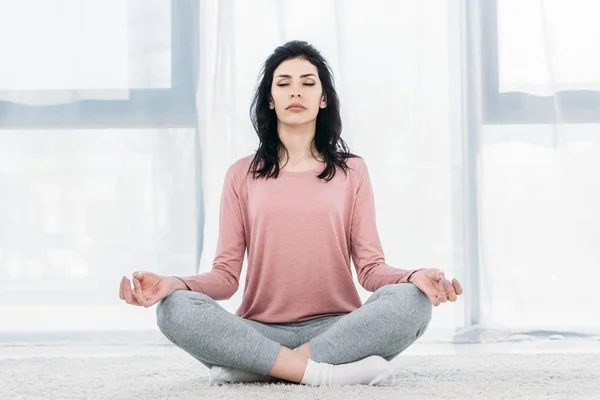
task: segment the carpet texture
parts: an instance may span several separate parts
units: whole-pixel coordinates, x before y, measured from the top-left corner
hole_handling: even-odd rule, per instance
[[[0,399],[62,399],[314,399],[525,399],[530,400],[545,399],[600,399],[600,354],[476,354],[399,356],[393,363],[397,371],[395,387],[346,386],[335,388],[315,388],[292,384],[238,384],[216,387],[208,387],[208,370],[185,353],[172,355],[90,357],[56,357],[13,359],[0,359]]]

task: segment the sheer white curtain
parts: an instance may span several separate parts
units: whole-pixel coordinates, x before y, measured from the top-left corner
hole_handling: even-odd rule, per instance
[[[497,71],[484,68],[481,75],[474,74],[472,81],[484,109],[471,108],[470,112],[479,117],[476,133],[478,140],[478,176],[481,306],[481,323],[510,329],[596,332],[600,331],[600,319],[594,318],[595,284],[600,278],[600,155],[599,60],[596,48],[600,34],[595,18],[599,10],[597,2],[581,0],[570,2],[547,0],[524,2],[497,0],[496,7],[482,14],[475,7],[469,32],[473,42],[474,62],[486,65],[490,45],[480,34],[491,21],[478,16],[497,12]],[[490,85],[496,72],[498,77],[497,86]],[[485,7],[483,0],[478,7]]]
[[[379,229],[388,263],[401,268],[436,267],[463,281],[467,293],[457,302],[437,308],[425,340],[448,339],[467,324],[501,328],[502,334],[524,330],[599,331],[600,323],[590,312],[596,280],[600,279],[600,156],[597,55],[591,47],[598,28],[587,22],[597,8],[595,2],[540,0],[518,9],[529,16],[529,24],[512,11],[525,5],[511,1],[356,1],[203,0],[186,2],[154,0],[102,1],[96,1],[31,0],[0,3],[0,276],[0,331],[156,329],[154,311],[124,305],[116,296],[119,278],[137,269],[184,275],[210,270],[216,246],[220,195],[225,171],[231,163],[255,150],[257,143],[247,112],[262,63],[277,46],[291,39],[307,40],[321,50],[333,68],[341,101],[345,140],[368,163],[374,186]],[[233,312],[241,300],[242,289],[223,306]],[[187,63],[199,54],[199,69]],[[189,15],[200,20],[190,27]],[[360,289],[363,300],[370,294]]]
[[[155,101],[172,86],[172,2],[160,0],[25,0],[0,2],[0,231],[0,331],[17,332],[11,337],[25,340],[24,331],[78,331],[155,329],[155,317],[152,311],[128,306],[118,299],[118,284],[121,277],[141,268],[168,274],[195,272],[197,222],[195,124],[181,124]],[[169,99],[177,100],[176,92]]]
[[[451,3],[434,0],[422,1],[306,1],[302,2],[266,0],[248,2],[229,0],[225,1],[201,1],[201,59],[198,97],[206,216],[201,272],[210,270],[216,246],[219,201],[225,169],[238,158],[250,154],[256,147],[257,141],[250,125],[248,110],[261,65],[275,47],[293,39],[305,40],[320,49],[333,68],[341,103],[344,126],[343,135],[353,151],[364,157],[370,169],[374,186],[379,229],[388,263],[399,268],[435,267],[461,279],[464,275],[461,210],[462,170],[460,111],[460,86],[453,75],[460,73],[460,34],[458,21],[451,22],[450,15],[460,15]],[[458,303],[435,309],[431,335],[445,338],[464,323],[464,303],[462,298]],[[223,304],[233,312],[241,300],[242,288],[233,298]],[[361,288],[361,294],[364,300],[370,294]]]

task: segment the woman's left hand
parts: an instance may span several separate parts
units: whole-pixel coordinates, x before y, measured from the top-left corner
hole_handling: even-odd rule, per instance
[[[457,300],[457,296],[462,294],[463,290],[458,280],[454,279],[450,282],[445,276],[444,271],[437,269],[423,269],[412,274],[409,280],[409,282],[417,286],[430,299],[434,306],[437,306],[447,301],[453,302]]]

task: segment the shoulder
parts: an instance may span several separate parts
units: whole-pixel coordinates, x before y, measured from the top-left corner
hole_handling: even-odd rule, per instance
[[[246,156],[239,159],[230,165],[227,170],[225,177],[226,183],[227,183],[237,188],[248,176],[248,171],[254,157],[253,153],[252,155]]]
[[[346,159],[346,163],[348,167],[348,173],[352,176],[357,177],[355,178],[360,179],[366,174],[368,174],[368,169],[365,160],[359,156],[354,157]]]
[[[351,168],[357,170],[362,170],[366,168],[366,163],[365,161],[362,157],[358,156],[354,156],[356,157],[348,158],[346,159],[347,165]]]
[[[353,184],[354,188],[358,191],[362,190],[360,189],[371,187],[371,179],[368,167],[365,159],[359,156],[354,158],[348,158],[346,162],[348,167],[348,176]]]
[[[229,166],[228,171],[228,175],[232,175],[241,177],[246,174],[254,157],[254,154],[252,154],[239,159]]]

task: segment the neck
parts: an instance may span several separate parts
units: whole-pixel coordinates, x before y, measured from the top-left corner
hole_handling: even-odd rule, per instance
[[[293,126],[285,125],[280,123],[278,127],[279,138],[287,150],[289,155],[289,161],[293,163],[303,160],[315,158],[318,154],[312,143],[315,135],[316,125],[314,121],[313,123],[297,126]],[[282,156],[282,159],[285,163],[285,151]]]

